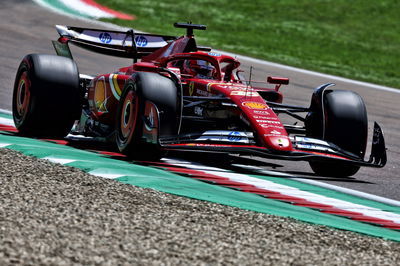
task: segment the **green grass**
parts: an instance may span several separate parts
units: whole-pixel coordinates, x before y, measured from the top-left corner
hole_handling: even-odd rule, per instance
[[[191,22],[198,24],[206,24],[209,29],[205,32],[196,32],[197,43],[215,48],[302,68],[385,85],[400,88],[400,1],[396,0],[285,0],[278,1],[274,0],[221,0],[217,1],[205,0],[166,0],[162,1],[136,0],[98,0],[97,2],[118,10],[135,15],[137,19],[133,21],[111,20],[111,22],[152,33],[182,35],[184,31],[172,27],[173,22]]]

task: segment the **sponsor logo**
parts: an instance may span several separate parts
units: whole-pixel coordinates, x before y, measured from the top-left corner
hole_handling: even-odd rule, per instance
[[[220,87],[225,89],[236,90],[247,90],[249,89],[246,85],[242,85],[234,83],[208,83],[207,86],[207,90],[210,91],[212,86],[216,85]]]
[[[310,138],[297,136],[295,138],[296,142],[309,142],[311,144],[322,145],[329,146],[331,145],[327,142],[322,140]]]
[[[99,40],[103,43],[107,44],[111,43],[112,39],[111,35],[109,33],[105,32],[101,33],[99,36]]]
[[[297,148],[308,149],[315,149],[319,148],[318,146],[310,144],[299,144],[298,143]]]
[[[289,140],[286,138],[278,138],[277,141],[279,146],[284,147],[290,146],[289,145]]]
[[[265,120],[255,120],[259,123],[270,123],[279,124],[281,123],[277,121]]]
[[[256,92],[248,91],[247,92],[242,90],[240,91],[231,91],[230,95],[245,96],[250,96],[248,97],[254,96],[258,96],[260,95]]]
[[[277,131],[278,130],[274,130],[269,133],[272,133],[270,134],[281,135],[281,132]]]
[[[219,53],[209,52],[208,55],[218,57],[222,55]]]
[[[209,92],[198,89],[196,91],[197,95],[198,94],[206,97],[211,95]]]
[[[271,117],[263,116],[251,116],[255,119],[260,119],[269,120],[270,118]]]
[[[320,145],[310,144],[296,144],[296,148],[300,149],[311,150],[326,152],[335,152],[334,150],[326,147],[318,146]],[[323,154],[328,156],[330,156],[327,154]]]
[[[284,127],[279,125],[269,124],[261,124],[261,127],[264,128],[269,128],[280,129],[284,129]]]
[[[266,104],[257,102],[243,102],[242,105],[248,107],[252,109],[259,109],[263,110],[268,109],[268,106]]]
[[[135,38],[136,46],[140,47],[144,47],[147,46],[148,42],[148,40],[143,36],[140,35]]]
[[[253,113],[263,115],[269,115],[270,113],[268,111],[254,110],[253,109]]]
[[[380,137],[382,134],[382,132],[380,128],[374,128],[373,137],[372,145],[373,144],[374,145],[376,145],[380,143]]]
[[[219,147],[224,145],[211,144],[195,143],[188,143],[186,144],[181,144],[184,146],[189,146],[204,147]]]
[[[190,82],[189,87],[189,95],[192,96],[194,91],[194,82]]]
[[[264,121],[268,124],[260,124],[260,126],[264,128],[268,128],[269,126],[269,125],[273,124],[271,125],[281,125],[281,123],[277,121]]]
[[[229,133],[228,140],[233,141],[233,142],[240,141],[242,138],[240,132],[233,131]]]

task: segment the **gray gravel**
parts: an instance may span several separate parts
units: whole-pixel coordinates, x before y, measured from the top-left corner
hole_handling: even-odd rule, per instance
[[[0,264],[50,264],[65,265],[78,264],[91,265],[95,264],[110,265],[126,264],[145,265],[172,265],[181,264],[214,265],[218,264],[253,265],[316,265],[394,265],[400,263],[400,243],[298,222],[292,220],[175,196],[148,189],[144,189],[89,175],[79,170],[28,157],[6,149],[0,149]]]

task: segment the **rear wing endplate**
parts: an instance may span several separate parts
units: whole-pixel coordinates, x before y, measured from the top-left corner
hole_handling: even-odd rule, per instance
[[[176,37],[141,33],[135,33],[132,29],[125,32],[108,30],[93,29],[56,25],[56,28],[60,36],[57,42],[52,41],[58,55],[70,57],[69,49],[65,46],[69,43],[72,43],[80,47],[103,54],[120,57],[137,59],[150,54],[166,45],[171,41],[176,39]]]

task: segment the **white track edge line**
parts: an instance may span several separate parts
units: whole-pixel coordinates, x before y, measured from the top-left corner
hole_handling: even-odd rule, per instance
[[[171,159],[172,164],[185,167],[220,176],[227,178],[230,180],[250,184],[262,189],[267,189],[279,192],[286,195],[298,197],[314,202],[331,205],[337,208],[347,210],[353,211],[355,210],[365,215],[388,220],[398,223],[400,223],[400,214],[361,204],[345,200],[323,195],[293,187],[254,177],[250,175],[231,172],[225,172],[225,169],[214,167],[210,167],[197,163],[191,164],[187,164],[187,161],[181,160],[172,161]]]
[[[351,195],[356,196],[370,200],[398,207],[400,207],[400,201],[395,200],[367,193],[334,185],[313,180],[311,180],[300,178],[291,178],[300,182],[318,186]]]
[[[400,207],[400,201],[395,200],[359,191],[338,186],[313,180],[303,179],[305,178],[299,178],[295,176],[279,172],[275,173],[279,176],[285,176],[293,180],[312,185],[325,188],[344,193],[350,195],[382,203],[393,206]],[[269,171],[259,167],[254,166],[245,168],[251,168],[257,170],[261,173],[270,175],[274,175],[275,171]],[[176,160],[172,159],[173,160],[169,160],[171,164],[182,163],[189,165],[187,161],[180,160]],[[213,171],[211,170],[216,170],[219,168],[204,166],[198,163],[194,163],[197,167],[202,166],[207,169]],[[221,170],[226,171],[225,168]],[[241,166],[238,163],[237,166]],[[199,170],[201,169],[196,169]]]
[[[307,179],[298,177],[285,173],[275,171],[271,171],[255,166],[243,166],[239,164],[234,164],[240,167],[257,170],[258,172],[263,173],[269,175],[284,176],[297,181],[308,184],[313,185],[320,187],[325,188],[344,193],[350,195],[386,204],[398,207],[400,207],[400,201],[395,200],[375,195],[360,191],[342,187],[314,180]]]
[[[6,125],[9,126],[15,126],[14,121],[11,119],[0,117],[0,124]]]
[[[4,109],[1,109],[0,107],[0,113],[9,114],[7,115],[12,115],[12,112],[8,110]]]

